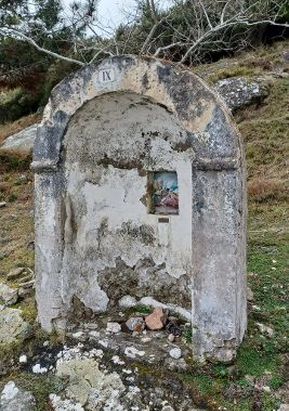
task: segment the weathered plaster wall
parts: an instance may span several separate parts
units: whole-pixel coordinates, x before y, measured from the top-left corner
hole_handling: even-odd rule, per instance
[[[214,357],[223,360],[229,360],[234,356],[235,348],[242,340],[246,327],[246,283],[245,279],[246,263],[244,256],[244,249],[241,245],[247,240],[243,237],[245,230],[244,211],[242,207],[244,200],[244,190],[242,177],[239,170],[213,171],[206,171],[194,170],[192,178],[193,190],[193,197],[192,232],[194,273],[193,278],[193,317],[198,326],[193,329],[193,338],[198,342],[197,346],[201,348],[202,356],[214,352]]]
[[[37,274],[36,283],[36,293],[38,301],[39,311],[39,319],[44,329],[48,330],[52,329],[51,319],[55,322],[54,326],[63,328],[65,325],[62,296],[61,295],[61,281],[60,272],[63,262],[63,254],[64,244],[63,240],[64,208],[64,203],[63,199],[64,187],[63,172],[48,172],[35,175],[35,220],[36,224],[35,235],[35,270]]]
[[[35,171],[36,211],[36,290],[40,322],[47,331],[64,327],[73,296],[77,296],[86,306],[99,313],[114,304],[125,294],[153,297],[162,302],[168,302],[185,308],[184,314],[189,319],[188,308],[192,308],[193,346],[194,354],[200,358],[211,357],[226,360],[231,359],[243,337],[246,327],[246,214],[244,154],[240,137],[221,100],[198,78],[188,71],[157,60],[141,59],[131,56],[121,56],[104,60],[101,64],[84,68],[58,85],[53,91],[35,142],[33,167]],[[159,223],[158,216],[148,215],[145,202],[146,171],[176,170],[179,178],[180,210],[179,216],[169,216],[169,224]],[[143,299],[152,302],[152,298]]]
[[[155,104],[146,98],[130,93],[112,93],[94,99],[82,107],[72,118],[64,139],[64,166],[67,185],[67,198],[70,203],[70,224],[66,224],[65,236],[66,242],[63,270],[61,276],[64,280],[62,291],[63,300],[69,305],[74,294],[87,306],[97,312],[105,311],[109,306],[116,305],[119,299],[126,295],[132,295],[138,298],[150,296],[163,303],[171,303],[191,310],[192,247],[191,215],[192,211],[192,162],[194,155],[192,148],[180,153],[176,146],[181,140],[186,141],[187,134],[173,114],[168,112],[165,108]],[[159,215],[149,214],[147,203],[147,191],[148,171],[174,170],[178,174],[180,211],[178,215],[168,216],[169,223],[159,222]]]

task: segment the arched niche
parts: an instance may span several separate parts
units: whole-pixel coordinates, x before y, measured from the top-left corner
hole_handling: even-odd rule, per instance
[[[246,205],[243,150],[239,134],[219,97],[191,72],[158,60],[137,58],[132,56],[121,56],[104,60],[101,64],[84,68],[56,86],[47,105],[34,149],[33,167],[35,171],[36,213],[36,251],[37,297],[40,323],[47,330],[65,328],[75,297],[96,314],[115,308],[121,298],[129,294],[143,302],[166,305],[192,322],[194,354],[200,358],[208,357],[229,360],[233,357],[246,329]]]

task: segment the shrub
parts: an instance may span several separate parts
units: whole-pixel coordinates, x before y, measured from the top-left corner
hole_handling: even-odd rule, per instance
[[[29,155],[24,155],[16,152],[12,154],[11,152],[5,152],[4,150],[0,152],[0,173],[2,173],[12,171],[28,171],[31,163],[31,156]]]
[[[37,95],[30,94],[24,90],[20,87],[9,90],[2,90],[0,94],[0,123],[4,123],[8,121],[12,121],[17,119],[36,110],[38,103]]]

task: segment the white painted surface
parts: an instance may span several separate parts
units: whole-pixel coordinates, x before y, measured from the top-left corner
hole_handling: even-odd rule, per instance
[[[63,298],[68,300],[73,290],[76,294],[78,288],[81,300],[89,307],[97,311],[104,311],[110,301],[99,285],[98,280],[99,272],[116,266],[116,260],[120,259],[129,267],[133,269],[147,259],[152,259],[154,265],[163,267],[160,271],[167,276],[175,279],[174,299],[178,299],[180,307],[183,299],[177,285],[177,279],[190,276],[192,271],[192,234],[191,229],[192,211],[191,162],[192,152],[179,152],[173,149],[173,144],[183,131],[172,114],[159,106],[151,103],[134,94],[120,95],[110,94],[96,99],[80,112],[72,122],[65,137],[67,193],[71,201],[76,229],[71,251],[69,245],[65,251],[65,265],[63,271]],[[168,223],[159,223],[160,215],[150,214],[144,200],[147,193],[148,172],[161,170],[176,171],[179,185],[179,215],[168,215]],[[153,295],[158,298],[154,288],[160,286],[161,277],[153,279],[147,277],[146,266],[138,272],[142,284],[152,282],[150,289],[138,297]],[[150,243],[146,242],[139,236],[134,236],[125,231],[127,226],[135,230],[149,228],[155,240]],[[167,288],[166,299],[160,302],[172,304],[170,284],[162,284]],[[142,174],[135,166],[130,168],[129,163],[140,163],[141,156],[145,156],[142,165]],[[78,256],[75,261],[87,260],[77,268],[72,262],[75,251]],[[96,162],[103,157],[113,164],[104,166]],[[105,224],[105,232],[99,237],[100,228]],[[77,269],[86,279],[78,279]],[[181,291],[190,297],[190,289]],[[64,273],[74,272],[73,279]],[[123,167],[123,163],[128,164],[127,168]],[[146,143],[150,147],[145,150]],[[117,283],[111,286],[118,287]]]

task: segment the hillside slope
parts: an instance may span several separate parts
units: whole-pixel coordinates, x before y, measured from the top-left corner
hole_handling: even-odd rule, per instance
[[[261,202],[265,200],[284,200],[289,198],[289,110],[289,41],[273,45],[274,47],[243,54],[237,58],[225,59],[210,65],[197,67],[195,71],[208,82],[213,85],[216,81],[231,77],[258,78],[268,85],[269,93],[267,99],[258,106],[246,108],[236,113],[235,118],[245,142],[247,155],[249,189],[250,199]]]
[[[195,68],[196,72],[213,86],[218,80],[232,77],[261,78],[269,87],[269,94],[263,103],[240,110],[234,114],[246,146],[248,170],[249,212],[248,239],[248,281],[253,293],[249,302],[249,325],[248,334],[235,363],[227,366],[216,364],[200,365],[192,362],[190,372],[169,372],[167,378],[182,384],[191,393],[199,407],[214,410],[243,411],[277,411],[281,403],[289,403],[289,204],[289,42],[283,42],[271,48],[257,50],[232,59],[225,59],[213,64]],[[0,202],[7,202],[0,210],[0,282],[7,282],[7,273],[16,267],[33,268],[33,177],[29,169],[29,160],[1,153],[0,158]],[[36,398],[38,410],[50,410],[47,398],[56,383],[51,376],[37,377],[18,365],[18,357],[24,351],[33,359],[43,341],[50,339],[41,333],[35,323],[36,313],[34,296],[28,295],[19,300],[16,306],[22,308],[25,319],[33,325],[34,333],[25,346],[18,344],[11,346],[0,347],[0,391],[6,382],[12,379],[19,385],[32,391]],[[39,118],[30,117],[0,127],[0,140],[22,127]],[[163,371],[143,366],[139,371],[144,380],[149,381],[152,376],[164,379]],[[19,280],[15,279],[11,286],[19,287]],[[51,338],[51,345],[55,344],[55,339]]]

